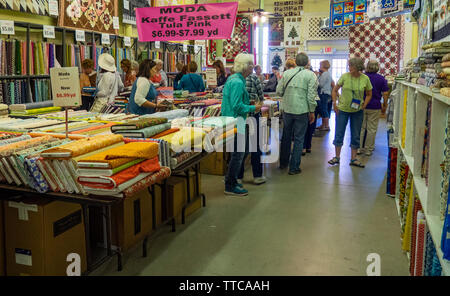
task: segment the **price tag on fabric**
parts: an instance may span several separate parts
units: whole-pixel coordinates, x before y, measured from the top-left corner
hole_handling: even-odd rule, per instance
[[[160,41],[155,41],[155,48],[158,49],[162,46],[160,46]]]
[[[44,25],[43,28],[43,36],[44,38],[48,38],[55,39],[55,27],[53,26]]]
[[[131,47],[131,38],[129,37],[124,37],[124,46],[129,47]]]
[[[183,52],[187,52],[188,51],[188,47],[187,44],[183,44]]]
[[[85,32],[81,30],[76,30],[76,41],[79,42],[84,42],[85,40]]]
[[[58,16],[59,14],[58,0],[49,0],[49,15],[52,16]]]
[[[123,4],[124,2],[124,9],[129,10],[129,1],[128,0],[124,0]]]
[[[52,89],[52,93],[54,106],[63,107],[76,107],[81,105],[81,97],[79,77],[79,72],[78,67],[68,67],[56,68],[54,67],[50,69],[50,76]]]
[[[119,28],[119,17],[113,17],[113,29],[114,29],[118,30]]]
[[[14,25],[14,21],[6,20],[2,20],[0,24],[1,28],[1,34],[10,35],[14,35],[15,33]]]
[[[101,40],[101,44],[104,45],[110,45],[110,35],[108,34],[102,34]]]

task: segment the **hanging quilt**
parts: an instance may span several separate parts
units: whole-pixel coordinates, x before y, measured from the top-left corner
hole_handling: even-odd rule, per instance
[[[226,58],[227,62],[233,62],[235,57],[240,53],[252,53],[252,27],[251,22],[249,18],[244,16],[237,16],[232,38],[224,41],[223,48],[223,56]]]
[[[297,46],[298,48],[301,44],[301,38],[300,40],[301,31],[301,17],[288,17],[284,19],[284,45],[287,47],[293,47]]]
[[[48,0],[20,0],[22,1],[14,0],[0,0],[0,9],[5,9],[17,11],[34,14],[38,15],[49,16],[49,7]]]
[[[62,0],[60,3],[60,13],[58,21],[59,26],[69,27],[76,29],[90,30],[104,33],[117,34],[117,30],[113,30],[113,17],[118,17],[118,0]]]
[[[270,18],[269,21],[269,45],[279,45],[283,43],[284,35],[284,19],[282,18]]]
[[[123,23],[129,24],[136,25],[136,19],[135,8],[150,7],[151,5],[149,0],[129,0],[126,5],[124,1],[123,14]]]
[[[394,75],[398,72],[401,54],[400,51],[400,33],[403,31],[399,28],[402,26],[401,17],[397,16],[398,17],[383,18],[370,21],[369,23],[355,26],[350,26],[349,41],[350,57],[357,56],[365,60],[372,58],[377,60],[380,65],[380,74],[385,76],[390,75]]]
[[[269,62],[270,68],[274,67],[274,66],[278,67],[281,72],[284,67],[285,63],[285,48],[283,47],[269,47]]]

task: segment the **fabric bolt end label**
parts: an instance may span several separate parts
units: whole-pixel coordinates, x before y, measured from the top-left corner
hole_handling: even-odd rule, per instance
[[[119,17],[113,17],[113,29],[118,30],[119,28]]]
[[[124,0],[123,4],[124,2],[124,9],[129,10],[130,10],[129,0],[128,2],[128,0]]]
[[[49,15],[52,16],[57,16],[59,15],[58,0],[49,0]]]
[[[155,48],[158,49],[162,46],[160,46],[160,41],[155,41]]]
[[[131,47],[131,38],[129,37],[124,37],[124,46],[129,47]]]
[[[0,21],[0,33],[6,35],[14,35],[15,33],[14,25],[14,21],[5,20],[1,20],[3,21]]]
[[[85,40],[85,32],[81,30],[76,30],[76,41],[79,42],[84,42]]]
[[[22,249],[18,248],[15,248],[15,260],[16,264],[24,265],[28,266],[32,266],[32,254],[31,250]]]
[[[54,39],[55,37],[55,28],[54,26],[50,26],[44,25],[43,30],[43,37],[45,38],[49,38]]]

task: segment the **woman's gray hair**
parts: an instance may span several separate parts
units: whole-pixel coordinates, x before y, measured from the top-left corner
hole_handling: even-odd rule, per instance
[[[353,57],[355,58],[351,58],[348,63],[350,64],[348,65],[354,67],[359,71],[363,71],[365,67],[364,66],[364,62],[361,58],[357,57]]]
[[[156,60],[152,60],[157,64],[163,64],[163,61],[159,59],[154,59]]]
[[[253,64],[254,58],[252,54],[251,54],[242,53],[237,55],[234,61],[234,64],[233,69],[235,73],[241,73],[247,69],[249,65]]]
[[[371,60],[367,63],[366,68],[366,72],[371,73],[377,73],[379,70],[379,65],[378,61],[374,60]]]
[[[306,53],[302,53],[304,52],[297,54],[296,58],[296,62],[297,66],[303,67],[307,66],[308,62],[309,62],[309,58]]]

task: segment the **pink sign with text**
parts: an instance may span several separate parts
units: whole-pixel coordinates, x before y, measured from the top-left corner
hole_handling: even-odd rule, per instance
[[[152,7],[136,8],[136,21],[139,39],[140,42],[157,41],[203,40],[214,39],[229,39],[232,33],[238,8],[238,2],[228,2],[226,3],[219,3],[188,5],[183,5],[160,7]]]

